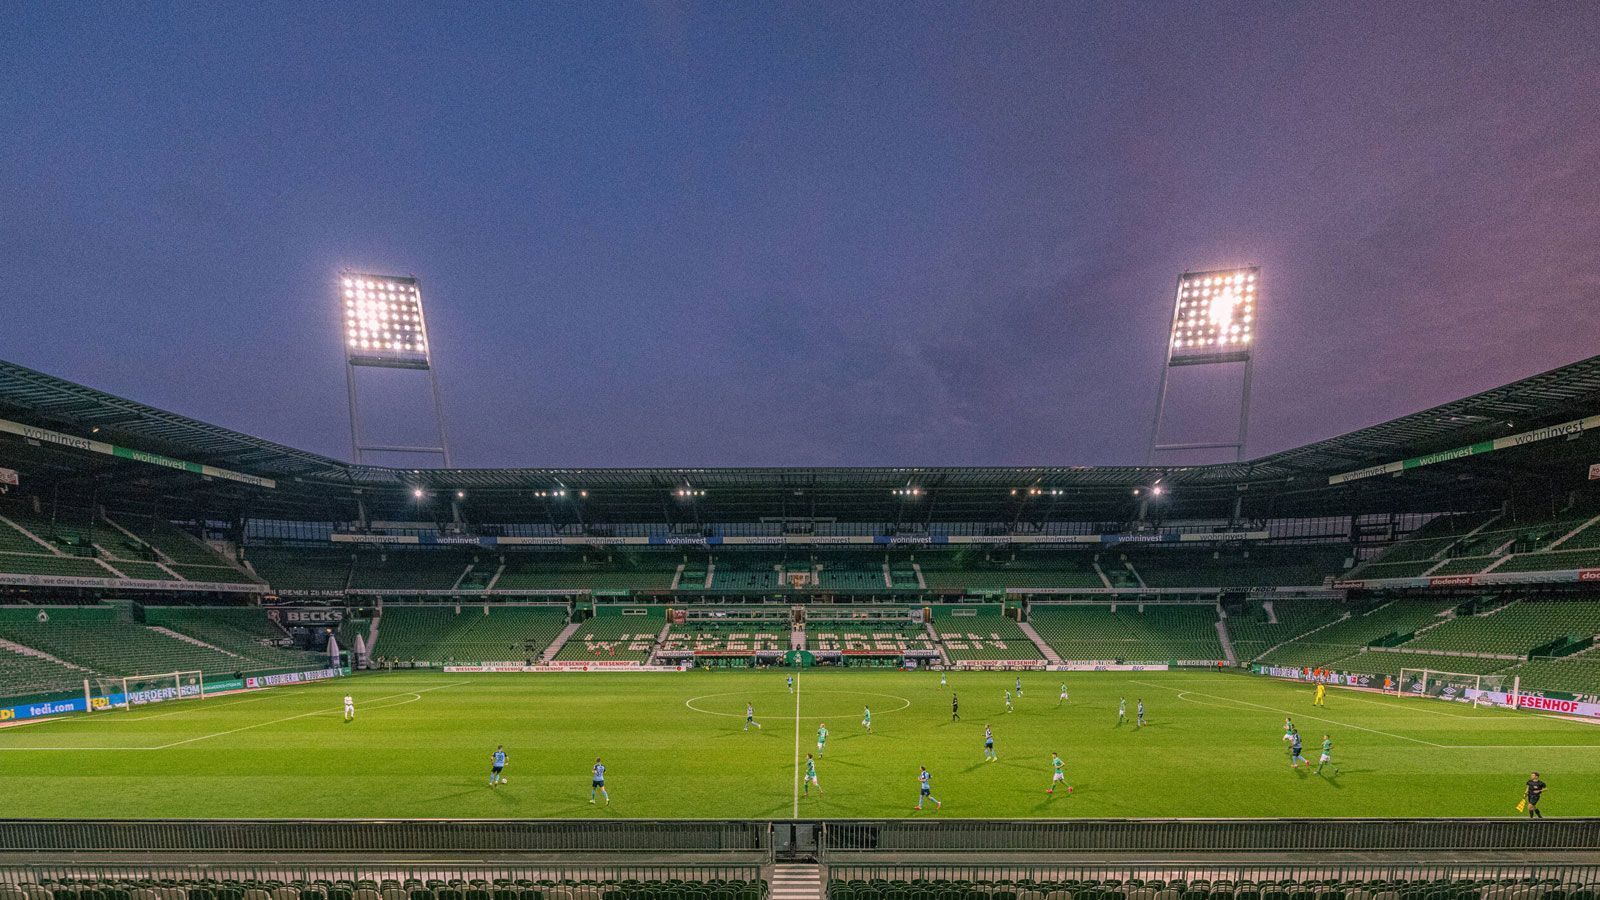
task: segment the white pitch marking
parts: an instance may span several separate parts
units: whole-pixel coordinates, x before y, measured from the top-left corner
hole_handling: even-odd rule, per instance
[[[33,752],[48,752],[69,751],[73,752],[106,751],[124,752],[139,751],[157,751],[266,726],[313,716],[328,714],[330,710],[320,710],[253,724],[230,730],[195,737],[152,747],[63,747],[57,746],[35,747],[22,747],[0,746],[0,751]],[[379,709],[406,704],[420,700],[420,694],[468,683],[467,681],[458,681],[416,691],[399,693],[375,699],[367,703],[381,703],[382,701],[408,697],[413,699],[405,700],[401,703],[375,707]]]
[[[800,738],[800,699],[801,691],[800,678],[795,678],[795,712],[794,719],[795,723],[794,744],[794,781],[793,818],[799,819],[799,800],[800,772],[799,768]]]

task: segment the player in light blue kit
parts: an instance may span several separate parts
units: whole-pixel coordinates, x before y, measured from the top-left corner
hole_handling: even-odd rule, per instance
[[[786,680],[789,693],[794,693],[794,679],[792,675],[788,676]]]
[[[1142,728],[1146,725],[1145,716],[1145,707],[1141,698],[1137,701],[1136,714],[1136,727]]]
[[[754,720],[753,705],[747,702],[746,715],[746,722],[743,730],[747,732],[752,725],[759,730],[762,726]]]
[[[508,781],[502,774],[507,761],[507,756],[501,744],[492,755],[492,765],[489,785],[494,786]]]
[[[931,776],[925,766],[920,768],[919,781],[920,790],[919,799],[915,809],[921,812],[924,800],[930,800],[935,803],[936,809],[942,808],[942,803],[936,798],[931,795]]]
[[[990,726],[986,725],[984,736],[984,752],[986,761],[993,761],[997,760],[997,755],[994,748],[994,739]]]
[[[605,774],[606,768],[598,756],[592,768],[591,804],[596,803],[596,791],[605,798],[605,805],[609,805],[610,800],[605,784]]]

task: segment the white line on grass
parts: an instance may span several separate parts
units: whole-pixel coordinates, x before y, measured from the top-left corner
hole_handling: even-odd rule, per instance
[[[1345,723],[1334,720],[1269,706],[1222,696],[1184,689],[1142,681],[1134,680],[1132,683],[1189,694],[1281,713],[1287,716],[1300,716],[1304,719],[1327,722],[1336,725],[1417,743],[1441,749],[1451,749],[1447,746],[1407,736]]]
[[[1291,717],[1296,716],[1309,720],[1326,722],[1335,725],[1421,744],[1439,749],[1466,750],[1501,750],[1512,749],[1535,750],[1560,749],[1580,749],[1595,750],[1600,749],[1600,745],[1589,744],[1571,745],[1531,744],[1495,745],[1447,745],[1325,718],[1268,706],[1238,699],[1136,680],[1132,682],[1158,688],[1177,691],[1180,699],[1186,699],[1182,695],[1189,694],[1281,713]],[[1198,704],[1210,706],[1214,704]]]
[[[800,678],[795,678],[795,717],[794,756],[794,787],[793,812],[792,817],[798,819],[799,806],[800,764],[799,754],[800,742],[800,695],[801,691]]]
[[[203,740],[224,736],[269,725],[325,714],[330,710],[320,709],[283,718],[257,723],[230,730],[203,735],[162,745],[147,747],[78,747],[38,746],[22,747],[0,746],[0,751],[43,752],[66,751],[78,752],[91,751],[113,751],[120,752],[164,750]],[[375,698],[366,703],[374,703],[401,698],[412,698],[394,706],[403,705],[420,699],[420,694],[468,683],[467,681],[458,681],[442,685]]]
[[[240,727],[235,729],[195,737],[162,745],[153,749],[167,749],[209,739],[228,735],[269,725],[292,721],[307,717],[326,714],[327,710],[315,710],[315,711]],[[433,691],[469,683],[464,680],[433,687],[376,698],[366,702],[370,704],[403,697],[410,697]]]

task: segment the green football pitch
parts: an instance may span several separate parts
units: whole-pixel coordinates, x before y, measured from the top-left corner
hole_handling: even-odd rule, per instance
[[[937,673],[804,671],[792,695],[779,672],[502,675],[393,673],[104,713],[0,729],[0,774],[7,817],[461,817],[465,818],[1076,817],[1512,816],[1522,783],[1536,769],[1550,786],[1543,805],[1548,815],[1600,815],[1600,728],[1559,718],[1334,689],[1319,709],[1306,685],[1221,673],[1028,673],[1011,713],[1001,698],[1015,676],[1005,673],[951,673],[944,689]],[[1292,771],[1282,733],[1286,714],[1298,724],[1313,764],[1324,733],[1332,735],[1337,772]],[[799,778],[822,723],[831,734],[817,767],[823,793],[800,794]],[[915,812],[919,766],[926,766],[943,809]],[[590,766],[603,757],[612,804],[590,806]],[[1052,752],[1062,755],[1074,793],[1049,793]],[[490,789],[489,757],[499,743],[506,747],[508,784]],[[999,760],[984,761],[984,725],[993,727]],[[761,729],[744,730],[745,702],[753,704]],[[355,722],[341,720],[344,694],[356,700]],[[1133,726],[1134,705],[1144,699],[1149,726]],[[1117,724],[1118,697],[1128,698],[1129,723]],[[951,721],[951,692],[959,693],[961,720]],[[861,727],[863,705],[872,708],[872,733]],[[1071,701],[1058,705],[1058,685],[1065,678]]]

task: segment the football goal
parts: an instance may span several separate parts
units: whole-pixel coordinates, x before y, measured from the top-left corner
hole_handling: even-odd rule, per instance
[[[1471,703],[1475,706],[1488,705],[1515,707],[1517,692],[1513,686],[1511,690],[1506,675],[1454,673],[1428,669],[1402,668],[1395,690],[1401,696],[1425,697]]]
[[[121,700],[110,705],[130,709],[134,707],[171,701],[201,699],[206,694],[201,671],[176,671],[157,674],[98,679],[102,696],[115,697],[119,690]]]

